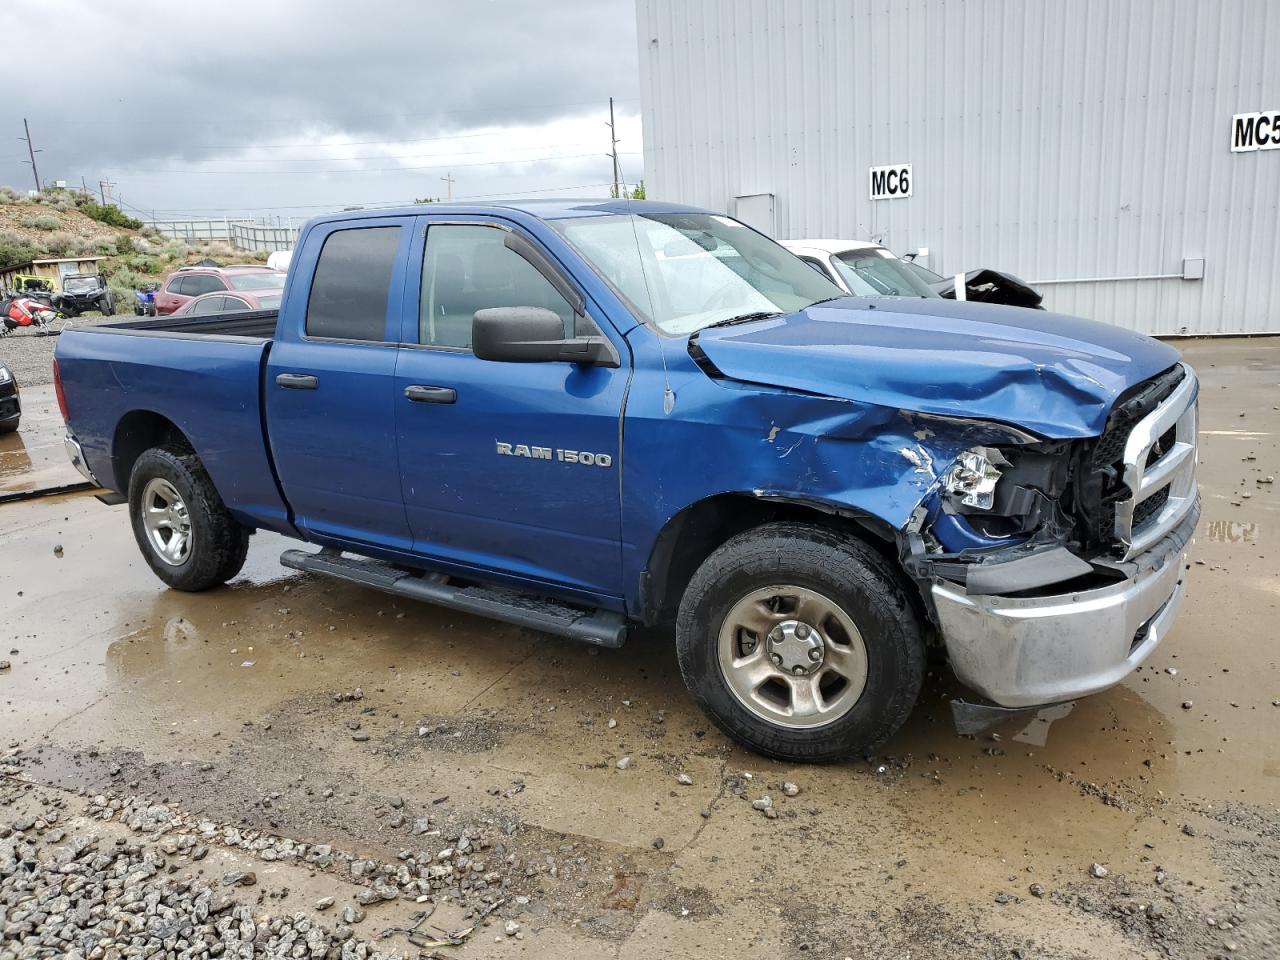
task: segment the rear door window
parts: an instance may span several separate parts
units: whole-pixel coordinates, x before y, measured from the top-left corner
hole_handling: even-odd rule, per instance
[[[305,326],[307,336],[313,337],[374,342],[384,341],[391,277],[400,240],[400,226],[354,228],[336,230],[328,236],[320,253],[311,286]]]

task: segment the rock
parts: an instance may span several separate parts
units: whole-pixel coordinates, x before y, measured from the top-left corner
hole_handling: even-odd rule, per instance
[[[653,841],[653,845],[655,849],[660,850],[665,846],[665,842],[662,837],[658,837]]]
[[[1190,710],[1193,706],[1193,701],[1189,700],[1184,700],[1181,705],[1183,710]]]
[[[7,671],[11,669],[11,662],[8,660],[0,660],[0,672]]]
[[[1196,829],[1190,823],[1184,823],[1181,828],[1181,832],[1188,837],[1193,837],[1197,835]]]
[[[223,886],[252,886],[256,884],[256,874],[251,871],[245,871],[241,872],[233,872],[225,874],[222,879]]]
[[[613,729],[617,727],[617,720],[611,717],[607,722],[607,726],[609,729]]]
[[[752,802],[753,809],[763,812],[772,808],[773,804],[771,797],[766,795]]]
[[[676,776],[677,783],[687,786],[694,784],[691,776],[686,773],[681,773]]]
[[[316,901],[313,908],[319,911],[324,911],[329,909],[335,905],[335,898],[331,896],[326,896]]]
[[[1037,898],[1044,898],[1046,891],[1043,885],[1039,883],[1032,883],[1029,887],[1029,891],[1031,895]]]
[[[503,929],[507,937],[513,937],[521,931],[521,926],[516,920],[509,919],[504,922]]]
[[[60,544],[54,545],[53,552],[56,558],[60,558],[64,556],[64,547]]]
[[[794,797],[800,794],[800,788],[797,784],[790,782],[783,782],[782,789],[785,795],[789,797]]]
[[[622,770],[629,769],[632,765],[634,759],[630,756],[624,756],[617,761],[616,764],[617,769]]]
[[[351,740],[358,742],[367,742],[370,738],[369,734],[362,732],[352,733]]]
[[[1100,863],[1093,863],[1089,869],[1089,874],[1093,877],[1098,879],[1105,878],[1109,873],[1108,869]]]

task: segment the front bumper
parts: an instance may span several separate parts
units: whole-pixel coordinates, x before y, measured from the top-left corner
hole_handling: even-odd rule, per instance
[[[1193,504],[1175,530],[1128,565],[1129,579],[1101,588],[1057,595],[1022,598],[966,595],[964,588],[946,581],[935,582],[932,592],[942,636],[953,668],[961,681],[1000,706],[1022,708],[1073,700],[1114,686],[1145,660],[1168,633],[1184,596],[1186,550],[1199,516],[1198,504]]]
[[[84,478],[96,485],[100,485],[90,470],[85,459],[80,443],[73,435],[67,434],[64,438],[64,449],[73,466]]]

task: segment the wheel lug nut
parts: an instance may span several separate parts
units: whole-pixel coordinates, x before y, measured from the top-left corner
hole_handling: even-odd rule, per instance
[[[781,665],[782,661],[781,655],[775,653],[770,657],[775,665]]]
[[[817,662],[821,659],[822,655],[821,651],[816,648],[809,650],[809,659],[813,662]]]
[[[803,667],[797,664],[792,670],[793,675],[802,675],[805,671]]]
[[[810,633],[810,629],[807,624],[801,623],[796,626],[795,632],[797,637],[802,640],[806,639]]]

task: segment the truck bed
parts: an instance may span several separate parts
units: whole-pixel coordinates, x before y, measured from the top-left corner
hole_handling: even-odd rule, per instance
[[[275,480],[261,415],[264,366],[274,340],[277,310],[215,314],[210,316],[145,318],[100,326],[71,326],[60,334],[56,356],[68,411],[88,465],[99,483],[122,494],[128,490],[128,458],[118,461],[113,454],[147,443],[167,422],[191,443],[235,518],[246,526],[288,530],[288,511]]]
[[[101,325],[93,329],[146,335],[161,335],[180,338],[233,337],[270,341],[274,336],[279,310],[262,310],[258,311],[241,311],[201,316],[165,316]]]

